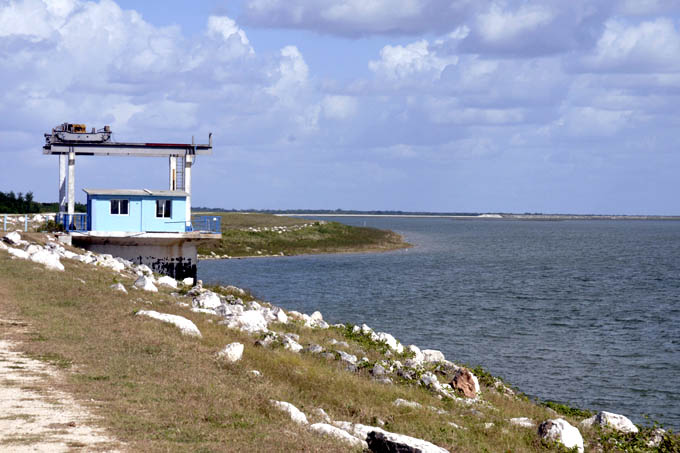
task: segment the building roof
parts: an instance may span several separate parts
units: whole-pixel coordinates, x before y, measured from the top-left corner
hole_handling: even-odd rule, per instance
[[[89,195],[99,195],[122,196],[151,196],[174,197],[186,197],[190,195],[184,191],[159,190],[137,189],[83,189],[83,191]]]

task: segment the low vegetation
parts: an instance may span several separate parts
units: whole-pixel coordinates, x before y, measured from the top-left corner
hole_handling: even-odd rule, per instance
[[[349,451],[345,443],[322,437],[290,421],[288,417],[271,407],[270,399],[289,401],[317,421],[313,408],[322,408],[334,419],[373,425],[384,423],[384,429],[422,438],[455,452],[536,452],[561,451],[558,446],[539,441],[535,429],[511,425],[509,418],[526,416],[537,422],[558,416],[553,409],[510,394],[497,387],[495,377],[483,375],[481,402],[469,405],[436,394],[412,382],[396,380],[392,386],[373,381],[366,366],[353,373],[346,370],[340,361],[312,354],[291,352],[280,346],[265,348],[253,345],[258,338],[219,324],[217,317],[194,312],[179,303],[191,300],[166,288],[152,294],[130,288],[133,280],[111,270],[64,259],[65,272],[46,271],[41,265],[27,261],[10,259],[7,253],[0,250],[0,317],[20,321],[3,323],[6,333],[21,342],[23,352],[61,368],[65,378],[52,383],[76,396],[100,418],[98,422],[129,446],[130,451],[189,451],[193,452],[232,451]],[[380,360],[406,360],[408,354],[387,359],[385,346],[352,329],[351,325],[314,330],[297,322],[273,325],[276,332],[298,334],[300,344],[319,344],[330,350],[338,348],[372,362]],[[647,451],[642,444],[653,434],[648,430],[638,435],[613,436],[597,428],[580,428],[586,440],[586,450],[615,451]],[[141,309],[151,309],[191,318],[203,334],[202,338],[182,336],[176,328],[134,315]],[[216,360],[216,352],[232,341],[246,344],[242,361],[231,364]],[[677,436],[667,436],[657,451],[678,452]],[[221,287],[213,290],[251,300],[254,296]],[[129,294],[112,291],[109,285],[120,282],[129,288]],[[562,416],[576,426],[583,414],[571,413]],[[397,398],[421,404],[417,407],[393,405]],[[252,375],[250,370],[260,370],[259,378]],[[33,238],[39,241],[44,235],[34,233]]]
[[[199,247],[199,254],[204,256],[230,257],[332,253],[385,251],[408,247],[401,236],[393,232],[373,228],[349,226],[336,222],[314,221],[266,214],[230,213],[199,213],[203,215],[221,216],[222,240]]]

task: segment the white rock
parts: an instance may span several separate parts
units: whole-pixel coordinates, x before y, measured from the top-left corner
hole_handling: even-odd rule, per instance
[[[323,420],[326,423],[331,423],[331,419],[330,417],[322,408],[318,407],[313,410],[314,414],[319,418]]]
[[[315,311],[310,317],[312,321],[323,321],[323,317],[320,311]]]
[[[176,315],[161,313],[151,310],[139,310],[136,315],[150,317],[160,321],[172,324],[179,328],[183,334],[193,336],[201,337],[202,336],[196,325],[189,319]]]
[[[6,245],[5,245],[4,241],[0,241],[0,250],[7,250],[8,246]]]
[[[8,233],[4,236],[5,243],[6,242],[7,242],[12,245],[25,245],[27,242],[21,239],[21,236],[19,232],[15,231]]]
[[[145,276],[141,276],[135,281],[134,285],[135,287],[151,292],[158,292],[157,288],[149,277]]]
[[[228,345],[218,353],[218,357],[232,363],[239,361],[242,357],[244,350],[244,345],[240,343],[236,342]]]
[[[367,440],[369,447],[374,451],[379,449],[379,451],[417,451],[421,453],[449,453],[447,450],[424,440],[404,435],[388,432],[381,430],[379,431],[375,430],[368,434]]]
[[[261,377],[262,375],[262,373],[260,371],[256,370],[251,370],[247,373],[254,377]]]
[[[137,270],[148,276],[152,276],[153,274],[152,270],[148,266],[144,264],[141,264],[137,266]]]
[[[29,259],[29,254],[23,250],[17,248],[9,247],[8,246],[7,250],[9,254],[18,258],[25,259]]]
[[[53,270],[64,271],[64,267],[59,260],[59,256],[47,250],[42,249],[30,255],[30,260],[37,263],[42,264],[48,269]]]
[[[365,450],[368,449],[368,444],[363,440],[357,438],[345,431],[341,429],[326,423],[316,423],[309,426],[311,430],[320,434],[335,438],[345,442],[352,447],[361,448]]]
[[[285,336],[281,338],[285,349],[289,350],[293,352],[300,352],[303,348],[303,346],[293,339]]]
[[[374,330],[367,325],[366,324],[362,324],[361,328],[361,332],[366,335],[369,335]]]
[[[30,255],[31,255],[38,252],[39,251],[43,250],[43,248],[35,244],[30,244],[24,248],[25,251]]]
[[[157,283],[160,285],[171,287],[176,289],[178,286],[177,281],[173,278],[169,276],[166,275],[161,277],[157,279]]]
[[[68,250],[66,250],[62,248],[59,249],[59,255],[67,259],[78,259],[79,255],[75,253]]]
[[[407,350],[413,354],[413,356],[410,360],[415,364],[420,364],[424,362],[425,358],[424,354],[422,352],[418,346],[414,345],[408,345]]]
[[[441,391],[442,387],[438,379],[434,374],[430,372],[425,372],[421,377],[420,381],[423,385],[432,389],[436,391]]]
[[[120,283],[117,283],[110,286],[113,290],[122,292],[126,294],[128,293],[124,285]]]
[[[101,255],[96,261],[97,265],[103,266],[111,269],[117,272],[121,272],[125,269],[125,265],[115,259],[109,255]]]
[[[578,429],[570,424],[565,419],[554,419],[542,423],[538,429],[538,433],[541,438],[555,441],[562,444],[569,449],[576,447],[579,453],[584,453],[583,439]]]
[[[391,349],[399,354],[403,352],[403,347],[391,334],[383,332],[379,332],[381,333],[377,333],[377,341],[385,343]]]
[[[364,425],[341,421],[337,421],[332,424],[342,429],[360,439],[369,440],[369,434],[374,433],[379,433],[383,435],[389,443],[405,445],[422,453],[448,453],[448,450],[444,449],[424,440],[411,437],[386,431],[378,427]],[[397,448],[381,450],[379,451],[414,451],[412,450],[401,450]]]
[[[593,424],[597,424],[603,427],[608,427],[624,433],[636,433],[640,430],[632,423],[632,421],[625,416],[605,411],[602,411],[597,414],[581,422],[581,426],[592,426]]]
[[[34,222],[42,222],[45,220],[43,216],[39,214],[35,214],[32,218],[31,220]]]
[[[424,357],[424,361],[427,362],[442,362],[446,359],[444,355],[441,351],[437,350],[425,349],[427,350],[422,350],[422,353]]]
[[[221,306],[222,302],[218,295],[211,291],[206,291],[201,294],[193,299],[192,304],[195,308],[209,309],[213,310]]]
[[[248,310],[239,314],[231,316],[224,321],[225,325],[230,328],[236,328],[249,333],[262,332],[267,332],[267,323],[261,312],[256,310]]]
[[[306,415],[290,403],[282,401],[270,400],[273,405],[279,409],[287,413],[293,421],[297,423],[306,425],[308,422]]]
[[[535,423],[530,418],[526,417],[518,417],[516,418],[512,418],[509,420],[510,424],[517,426],[528,428],[533,428],[535,427]]]
[[[187,277],[182,280],[183,285],[189,286],[193,286],[194,282],[194,279],[190,277]]]
[[[355,355],[349,354],[345,352],[341,351],[337,350],[339,351],[334,351],[339,354],[341,362],[342,361],[347,362],[352,364],[356,364],[358,359]]]
[[[422,406],[420,403],[399,398],[393,402],[393,405],[400,407],[402,407],[421,408]]]
[[[288,322],[288,317],[285,312],[284,310],[279,307],[274,307],[273,312],[276,318],[276,322],[279,322],[285,324]]]

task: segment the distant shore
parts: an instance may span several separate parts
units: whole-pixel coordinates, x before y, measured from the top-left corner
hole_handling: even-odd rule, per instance
[[[427,214],[386,214],[364,213],[341,214],[318,213],[287,213],[285,214],[273,214],[277,216],[294,217],[378,217],[401,218],[445,218],[471,220],[539,220],[550,221],[573,220],[669,220],[676,221],[680,220],[680,216],[622,215],[585,215],[563,214],[491,214],[469,215]]]

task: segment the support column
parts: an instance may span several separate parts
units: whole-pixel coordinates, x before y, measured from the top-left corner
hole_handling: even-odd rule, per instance
[[[177,189],[177,156],[169,156],[169,190],[173,191]]]
[[[64,154],[59,154],[59,194],[58,198],[59,208],[59,213],[63,213],[66,212],[66,171],[68,155]]]
[[[73,216],[75,209],[75,152],[70,150],[68,157],[68,215]]]
[[[186,218],[187,226],[189,226],[191,221],[191,170],[194,158],[194,156],[188,153],[185,157],[184,184],[185,185],[184,189],[188,194],[186,201]]]

